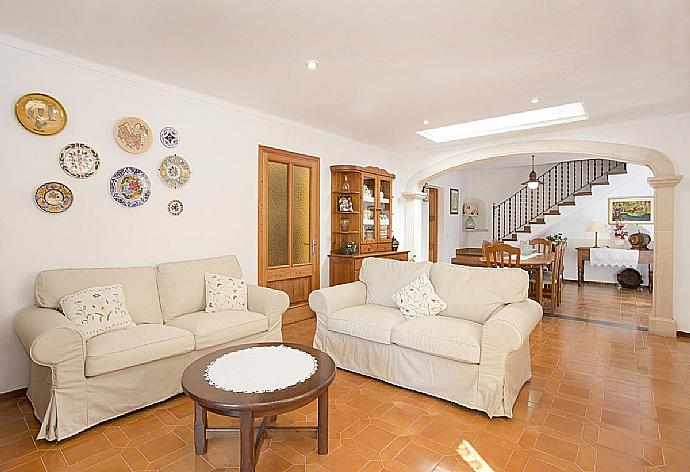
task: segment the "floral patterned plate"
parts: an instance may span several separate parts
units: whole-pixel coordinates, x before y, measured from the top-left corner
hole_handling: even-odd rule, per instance
[[[73,195],[71,190],[64,184],[57,182],[47,182],[39,187],[36,191],[35,196],[36,203],[40,209],[48,213],[60,213],[65,211],[73,204]]]
[[[162,180],[165,185],[172,188],[179,188],[186,184],[190,180],[191,172],[189,165],[185,159],[177,155],[172,155],[164,158],[161,163],[159,169],[159,173]]]
[[[61,168],[68,174],[76,178],[84,179],[93,175],[98,169],[100,165],[100,159],[96,151],[86,144],[80,143],[73,143],[64,147],[60,153],[59,163]]]
[[[152,131],[148,124],[140,118],[132,117],[127,117],[119,121],[115,128],[115,139],[122,148],[128,152],[133,153],[142,153],[148,150],[152,142]]]
[[[144,172],[137,168],[131,167],[124,167],[115,172],[110,180],[110,193],[114,200],[119,204],[126,207],[137,207],[142,205],[149,199],[151,191],[151,186],[149,178]]]

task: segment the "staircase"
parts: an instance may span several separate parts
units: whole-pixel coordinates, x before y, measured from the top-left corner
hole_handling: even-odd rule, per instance
[[[609,175],[627,174],[626,163],[597,158],[584,160],[560,162],[538,177],[541,183],[538,189],[532,190],[524,187],[500,203],[493,205],[493,220],[492,231],[493,239],[505,241],[517,241],[520,233],[530,234],[536,225],[545,225],[545,216],[560,215],[560,207],[576,205],[575,197],[592,195],[592,186],[609,184]]]

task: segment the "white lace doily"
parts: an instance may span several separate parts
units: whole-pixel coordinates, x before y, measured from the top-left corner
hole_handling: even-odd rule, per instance
[[[204,376],[210,385],[223,390],[240,393],[264,393],[283,389],[304,381],[311,377],[317,369],[318,364],[316,359],[311,355],[300,350],[281,345],[279,346],[264,346],[254,347],[232,352],[222,355],[208,365]]]

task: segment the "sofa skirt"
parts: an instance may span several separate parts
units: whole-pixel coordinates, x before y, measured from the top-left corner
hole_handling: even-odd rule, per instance
[[[35,416],[42,423],[37,438],[52,441],[65,439],[100,423],[165,400],[182,392],[181,379],[184,369],[195,360],[214,351],[241,344],[257,342],[282,342],[281,328],[279,324],[276,329],[239,339],[206,349],[192,352],[92,377],[76,376],[75,380],[66,385],[57,385],[51,368],[32,364],[30,379],[27,395],[33,406]]]
[[[528,341],[524,343],[519,349],[507,355],[498,373],[494,364],[486,376],[481,364],[469,364],[425,353],[393,344],[382,344],[340,333],[329,331],[322,323],[318,323],[313,346],[327,353],[334,359],[337,367],[384,381],[388,383],[446,400],[468,408],[483,411],[490,417],[499,416],[512,417],[512,408],[524,383],[531,378],[531,371]]]

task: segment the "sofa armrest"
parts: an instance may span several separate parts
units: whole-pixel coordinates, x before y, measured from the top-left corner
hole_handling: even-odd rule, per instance
[[[488,319],[483,328],[481,350],[483,359],[485,351],[500,352],[507,354],[516,350],[529,339],[530,334],[542,318],[543,312],[541,305],[533,300],[529,299],[521,302],[509,304],[498,310]]]
[[[266,315],[269,322],[269,331],[282,324],[282,317],[284,313],[288,308],[290,303],[288,294],[282,291],[254,285],[248,284],[247,292],[248,310]]]
[[[74,361],[79,362],[83,367],[85,356],[85,341],[81,332],[74,324],[57,310],[33,306],[20,311],[15,319],[15,330],[25,350],[32,360],[38,364],[52,367],[62,363]]]
[[[317,318],[324,320],[331,314],[335,312],[348,307],[362,305],[366,303],[366,285],[359,281],[320,289],[312,292],[309,297],[309,306],[317,314]]]

